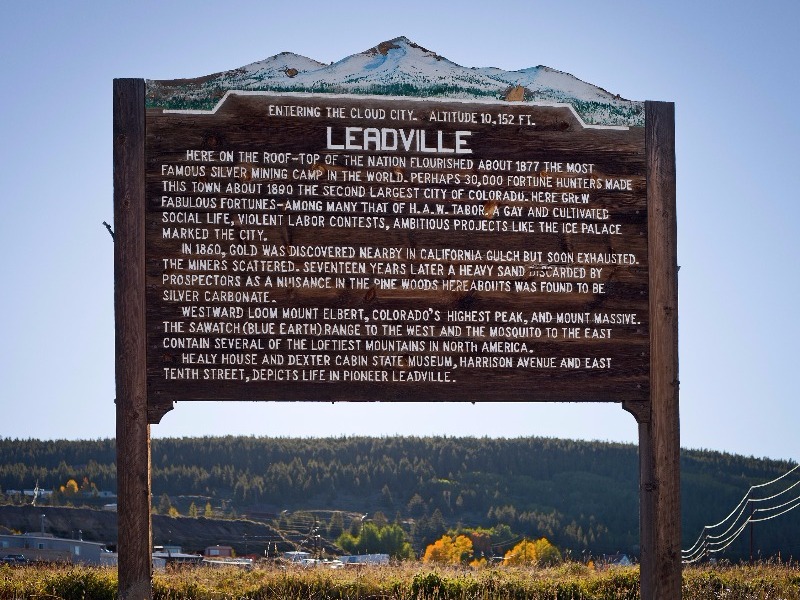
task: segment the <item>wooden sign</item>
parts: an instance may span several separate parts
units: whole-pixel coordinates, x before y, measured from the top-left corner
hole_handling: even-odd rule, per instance
[[[547,66],[511,72],[460,67],[402,37],[329,65],[286,52],[238,69],[190,80],[152,81],[119,78],[114,84],[115,289],[119,524],[119,598],[133,600],[152,598],[150,428],[179,400],[393,401],[616,401],[635,416],[639,428],[641,597],[647,600],[678,600],[681,593],[674,105],[669,103],[628,101]]]
[[[160,414],[176,400],[603,401],[647,400],[649,393],[648,263],[644,128],[587,126],[570,107],[498,102],[462,102],[422,99],[231,92],[211,111],[147,110],[146,162],[147,360],[149,402]]]

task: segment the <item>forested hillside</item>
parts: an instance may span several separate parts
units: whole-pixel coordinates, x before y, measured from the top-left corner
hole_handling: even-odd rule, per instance
[[[480,438],[424,437],[292,439],[284,438],[225,437],[211,438],[155,439],[152,443],[154,510],[194,516],[211,510],[215,515],[244,516],[291,527],[292,514],[316,519],[323,532],[337,533],[349,526],[336,511],[401,523],[417,551],[448,529],[460,527],[498,527],[512,538],[543,536],[571,554],[638,553],[638,462],[636,446],[539,438],[492,439]],[[41,488],[56,491],[49,502],[56,504],[101,504],[98,492],[116,489],[115,441],[48,441],[0,439],[0,490]],[[682,458],[682,479],[684,548],[692,544],[703,526],[723,519],[751,485],[769,480],[786,472],[792,464],[711,452],[685,451]],[[756,546],[763,555],[800,553],[800,510],[756,527]],[[743,539],[728,550],[727,557],[747,556],[749,548]]]

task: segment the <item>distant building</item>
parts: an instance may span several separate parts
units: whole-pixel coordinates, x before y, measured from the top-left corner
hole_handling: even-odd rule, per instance
[[[338,558],[344,565],[360,564],[377,565],[385,565],[389,564],[390,560],[389,554],[366,554],[362,555],[345,555]]]
[[[609,555],[604,555],[600,561],[602,566],[629,566],[633,565],[633,561],[629,558],[627,554],[619,553],[615,554]]]
[[[23,490],[23,495],[27,497],[52,498],[53,494],[53,490],[47,490],[36,488],[37,489]]]
[[[49,498],[53,496],[53,490],[45,490],[38,488],[36,489],[19,490],[13,489],[8,489],[3,492],[6,496],[15,496],[34,497]]]
[[[242,568],[246,570],[249,570],[253,568],[253,560],[249,558],[209,558],[207,557],[202,559],[201,564],[208,567],[233,567]]]
[[[289,551],[283,553],[283,558],[292,562],[300,563],[304,560],[311,558],[311,554],[309,552],[301,551]]]
[[[203,560],[203,556],[196,554],[184,553],[181,547],[176,545],[167,545],[163,546],[154,546],[153,557],[154,561],[159,560],[163,560],[165,564],[198,564]]]
[[[200,564],[210,567],[236,567],[243,568],[247,570],[252,569],[253,565],[253,560],[249,558],[234,558],[234,552],[231,546],[220,545],[212,546],[206,548]]]
[[[78,564],[97,565],[107,564],[106,557],[111,554],[103,543],[55,537],[48,534],[26,534],[17,535],[6,535],[0,534],[0,551],[4,554],[23,554],[31,561],[65,562]]]
[[[206,547],[204,552],[204,556],[208,558],[229,558],[233,557],[233,548],[230,546],[221,545],[212,546]]]

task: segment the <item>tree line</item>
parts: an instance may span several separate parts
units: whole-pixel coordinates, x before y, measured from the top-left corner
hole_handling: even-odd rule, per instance
[[[205,515],[210,504],[233,515],[259,515],[280,519],[280,515],[309,511],[380,514],[388,523],[402,527],[418,554],[446,533],[465,528],[508,531],[508,544],[544,538],[572,556],[623,552],[638,555],[638,455],[634,445],[541,438],[406,437],[272,438],[226,436],[152,440],[152,478],[156,512],[166,496],[179,514],[188,515],[190,502]],[[115,441],[50,441],[1,439],[0,444],[0,491],[42,488],[54,491],[53,503],[81,503],[80,495],[65,496],[62,489],[70,479],[103,491],[116,489]],[[750,486],[779,476],[791,468],[791,463],[705,451],[682,452],[683,546],[691,545],[703,526],[723,519]],[[756,531],[759,549],[764,555],[800,553],[789,532],[798,530],[800,515],[788,514],[780,524],[762,524]],[[730,548],[731,557],[749,553],[744,541]],[[335,524],[339,538],[350,524]],[[393,529],[393,543],[400,544]]]

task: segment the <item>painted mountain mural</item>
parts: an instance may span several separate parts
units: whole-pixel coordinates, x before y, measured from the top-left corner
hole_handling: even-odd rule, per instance
[[[477,68],[463,67],[404,38],[400,37],[331,64],[325,64],[303,56],[287,52],[236,69],[192,79],[147,80],[147,106],[154,108],[193,110],[212,110],[228,91],[264,91],[301,93],[404,96],[473,100],[491,100],[541,104],[571,104],[587,125],[644,126],[644,103],[624,99],[566,73],[544,66],[532,67],[516,71],[507,71],[493,67]]]

